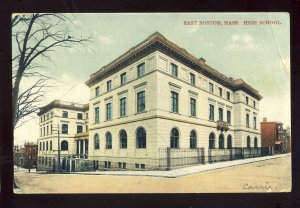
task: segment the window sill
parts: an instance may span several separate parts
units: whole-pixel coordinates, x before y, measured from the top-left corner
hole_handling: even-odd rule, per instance
[[[146,111],[142,111],[144,112],[138,112],[134,114],[136,115],[146,113],[148,112]]]
[[[169,111],[169,113],[181,115],[181,114],[177,112]]]

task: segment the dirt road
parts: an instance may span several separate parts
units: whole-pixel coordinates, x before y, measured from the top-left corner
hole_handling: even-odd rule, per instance
[[[23,172],[15,172],[15,177],[17,184],[21,189],[21,193],[200,193],[223,192],[279,192],[290,191],[291,183],[291,157],[288,156],[280,158],[252,163],[239,166],[222,169],[185,176],[177,178],[166,178],[143,176],[115,176],[93,175],[61,174],[43,174]]]

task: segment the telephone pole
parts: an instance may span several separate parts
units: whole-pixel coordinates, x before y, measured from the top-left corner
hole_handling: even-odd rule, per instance
[[[61,152],[60,147],[60,131],[59,122],[58,124],[58,170],[59,174],[61,171],[60,156],[60,150]]]

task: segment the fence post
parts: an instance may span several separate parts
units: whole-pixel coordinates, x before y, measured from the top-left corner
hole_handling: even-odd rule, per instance
[[[171,164],[171,148],[169,147],[167,147],[167,170],[170,170]]]
[[[202,158],[202,164],[205,164],[205,148],[201,148]]]
[[[244,149],[246,148],[242,147],[242,159],[246,158],[244,156]]]

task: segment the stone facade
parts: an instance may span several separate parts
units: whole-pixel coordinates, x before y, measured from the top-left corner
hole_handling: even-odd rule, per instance
[[[38,140],[38,155],[37,170],[43,170],[50,171],[59,169],[54,164],[58,165],[58,152],[60,152],[61,165],[64,158],[87,158],[88,152],[87,153],[88,139],[88,105],[83,105],[74,103],[64,102],[59,100],[55,100],[42,108],[38,114],[40,118],[40,136]]]
[[[187,153],[181,157],[189,157],[188,154],[194,154],[192,149],[203,148],[206,158],[211,148],[218,149],[240,147],[256,148],[261,146],[260,127],[257,123],[260,119],[259,114],[259,102],[262,97],[257,91],[240,79],[234,80],[223,75],[210,67],[201,59],[200,61],[163,37],[160,33],[156,33],[123,55],[116,60],[94,73],[86,83],[90,88],[89,153],[89,159],[97,162],[99,169],[122,169],[124,162],[127,169],[160,169],[161,149],[174,148]],[[144,147],[140,145],[139,129],[144,129],[146,140]],[[126,132],[126,148],[122,147],[121,132]],[[124,97],[126,99],[125,114],[121,115],[122,107],[121,101]],[[145,103],[140,112],[139,94],[143,95],[142,103]],[[192,130],[196,138],[196,143],[191,144]],[[174,129],[176,136],[171,138]],[[221,120],[225,126],[219,126]],[[212,134],[213,141],[208,140]],[[97,144],[97,138],[99,142],[99,148]],[[177,97],[173,98],[174,92]]]

